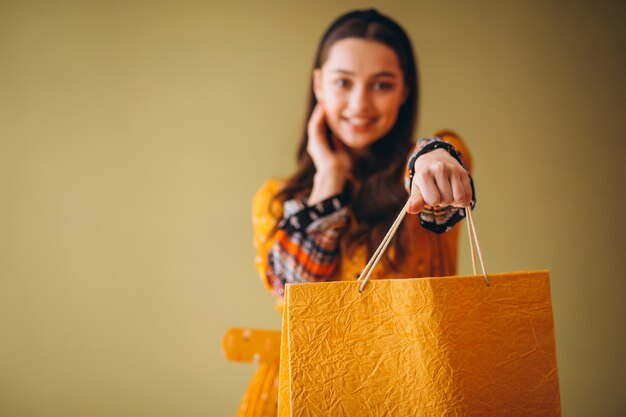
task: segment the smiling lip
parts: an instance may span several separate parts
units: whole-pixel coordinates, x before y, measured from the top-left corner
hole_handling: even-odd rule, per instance
[[[370,129],[376,123],[376,118],[350,117],[352,118],[344,118],[344,122],[347,123],[351,130],[358,132],[364,132]]]

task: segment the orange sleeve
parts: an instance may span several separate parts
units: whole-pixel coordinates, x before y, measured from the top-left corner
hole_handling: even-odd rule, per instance
[[[267,278],[267,260],[268,254],[274,244],[275,236],[270,236],[276,222],[282,215],[282,205],[278,202],[274,201],[270,209],[270,204],[274,195],[279,191],[282,185],[282,181],[274,180],[268,180],[255,194],[252,201],[253,242],[255,250],[255,265],[258,273],[265,287],[268,291],[272,292],[272,287]]]

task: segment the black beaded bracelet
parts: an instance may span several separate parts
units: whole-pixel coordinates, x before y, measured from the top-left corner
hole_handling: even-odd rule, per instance
[[[413,179],[415,171],[414,165],[418,157],[437,149],[444,149],[453,157],[465,168],[466,168],[461,156],[454,146],[438,137],[435,137],[433,141],[429,143],[417,152],[413,154],[409,160],[409,168],[410,180],[409,184],[413,185]]]

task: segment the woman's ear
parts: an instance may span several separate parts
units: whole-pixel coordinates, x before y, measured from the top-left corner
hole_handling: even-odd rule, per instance
[[[313,90],[315,97],[318,102],[323,100],[322,78],[321,69],[317,68],[313,70]]]

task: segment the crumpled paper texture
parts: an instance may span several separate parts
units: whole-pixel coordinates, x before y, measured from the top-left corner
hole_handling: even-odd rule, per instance
[[[491,285],[487,288],[482,276],[381,280],[369,281],[362,294],[357,291],[361,282],[351,281],[287,285],[282,332],[278,416],[293,416],[560,416],[560,397],[548,270],[490,275]]]

